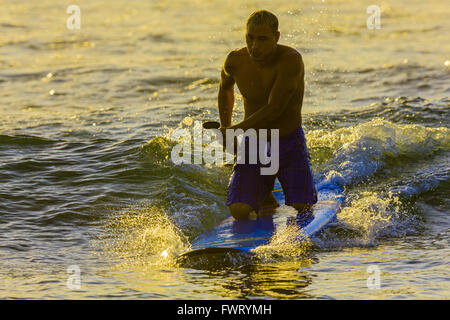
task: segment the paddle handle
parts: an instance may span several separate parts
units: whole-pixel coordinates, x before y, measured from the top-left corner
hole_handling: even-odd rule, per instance
[[[202,125],[204,129],[219,129],[220,127],[220,123],[216,121],[207,121],[202,124]]]

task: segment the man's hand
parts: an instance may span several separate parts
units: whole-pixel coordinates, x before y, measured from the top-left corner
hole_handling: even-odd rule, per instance
[[[223,151],[226,152],[226,147],[227,143],[226,132],[227,129],[234,130],[232,127],[220,127],[219,129],[222,135],[223,141],[222,139],[223,147]],[[232,154],[236,155],[237,154],[238,146],[238,137],[234,135],[232,137],[234,137],[232,147],[231,145],[232,150],[228,150],[229,153]]]

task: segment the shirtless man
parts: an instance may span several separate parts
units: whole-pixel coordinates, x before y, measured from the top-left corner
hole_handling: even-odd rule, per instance
[[[273,208],[279,206],[272,192],[276,176],[280,180],[286,200],[286,205],[292,206],[301,213],[306,213],[317,200],[317,192],[313,182],[309,156],[301,124],[302,120],[301,113],[304,91],[304,67],[301,54],[293,48],[278,44],[280,35],[276,16],[265,10],[253,12],[249,17],[246,26],[246,47],[231,51],[227,56],[222,69],[218,97],[218,106],[222,133],[227,129],[279,129],[279,172],[272,176],[261,175],[257,164],[235,164],[229,186],[227,204],[233,217],[238,220],[247,219],[251,210],[261,214],[269,208]],[[231,117],[234,104],[234,83],[238,86],[244,101],[244,120],[231,126]]]

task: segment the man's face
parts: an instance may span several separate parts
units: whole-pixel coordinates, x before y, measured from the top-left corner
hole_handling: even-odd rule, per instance
[[[249,53],[251,58],[256,61],[264,61],[273,53],[277,46],[277,42],[279,37],[279,33],[275,34],[268,25],[256,25],[250,22],[247,27],[246,36],[247,49]]]

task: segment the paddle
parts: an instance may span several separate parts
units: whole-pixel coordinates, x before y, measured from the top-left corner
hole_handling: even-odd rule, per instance
[[[220,123],[216,121],[207,121],[202,124],[202,125],[204,129],[219,129],[220,127]],[[237,149],[237,141],[235,136],[234,138],[234,142],[235,140],[234,147],[234,152],[236,155]],[[226,164],[226,166],[232,166],[232,164]],[[225,144],[223,144],[224,152],[225,150]],[[225,142],[225,136],[222,138],[224,139],[223,142]]]
[[[203,126],[204,129],[219,129],[220,127],[220,123],[215,121],[207,121],[205,122],[204,122],[202,126]]]

